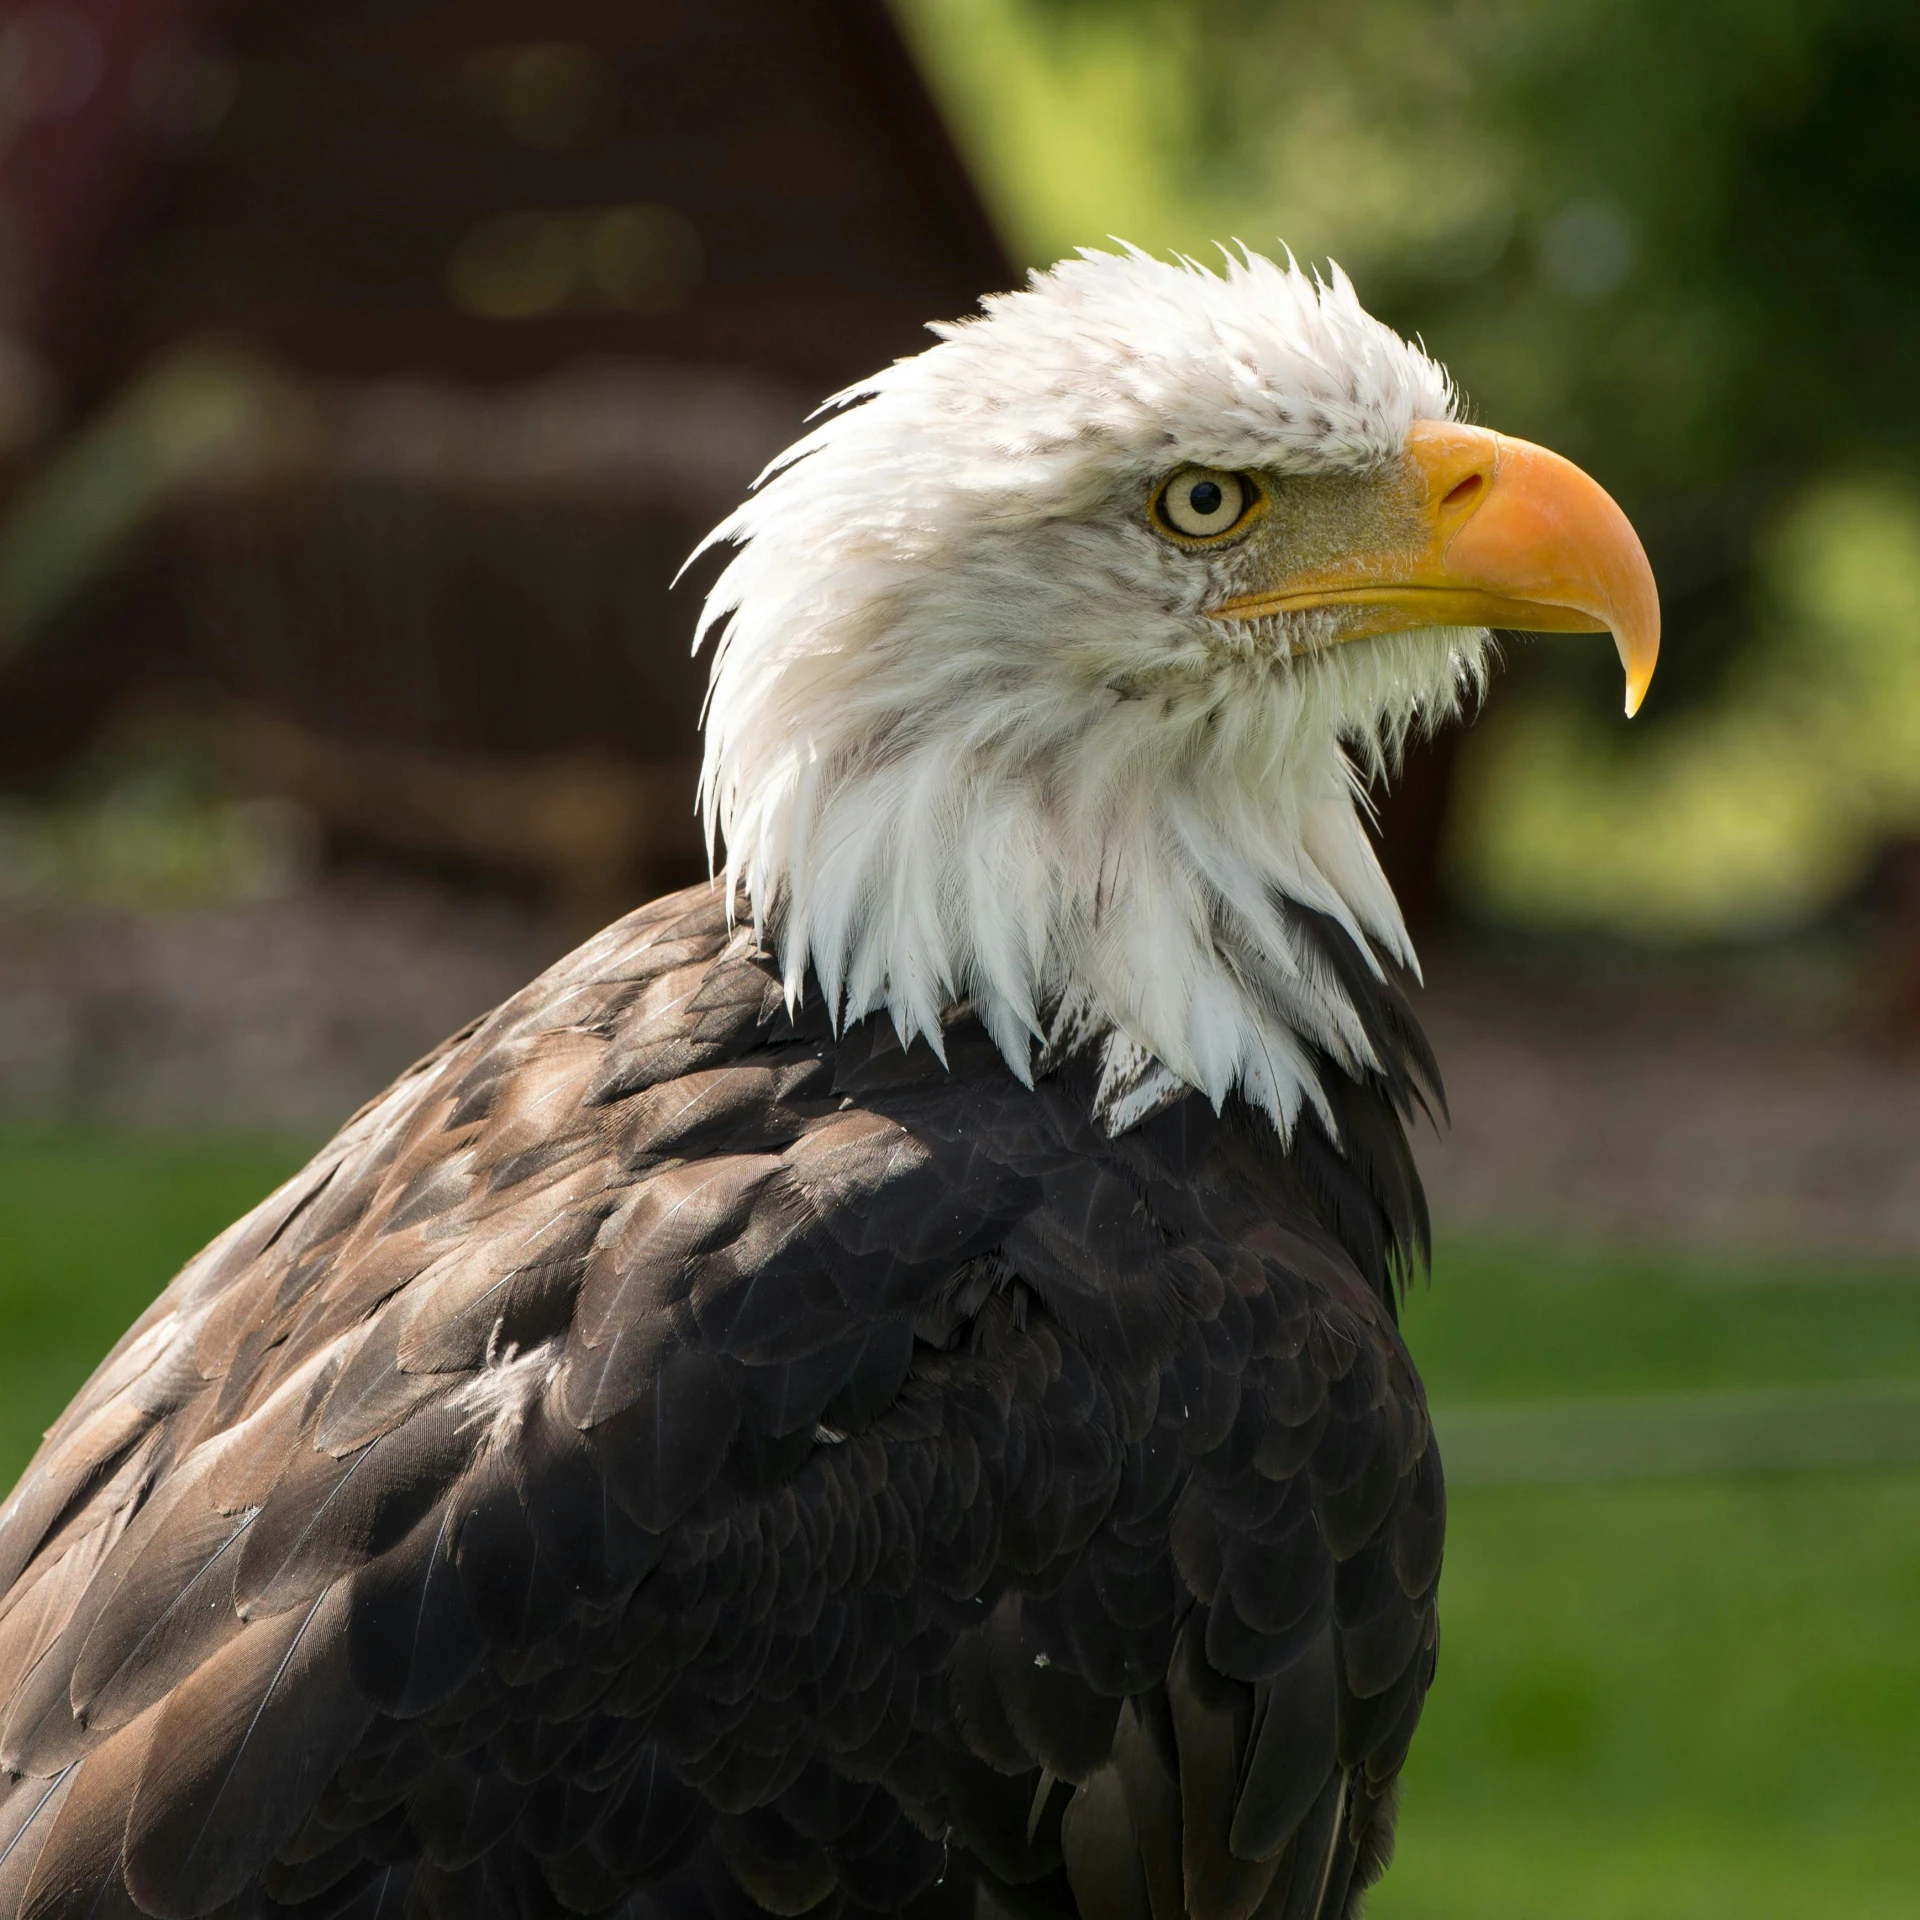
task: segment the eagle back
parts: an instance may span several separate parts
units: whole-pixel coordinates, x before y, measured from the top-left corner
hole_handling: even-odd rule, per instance
[[[1325,964],[1352,969],[1378,1070],[1327,1076],[1329,1107],[1282,1145],[1263,1118],[1186,1096],[1117,1138],[1100,1128],[1084,1061],[1023,1086],[964,1012],[946,1030],[944,1062],[872,1019],[837,1034],[814,996],[790,1011],[775,970],[706,890],[661,901],[613,927],[400,1079],[291,1181],[188,1265],[81,1391],[0,1516],[1,1912],[11,1915],[401,1915],[1099,1914],[1102,1920],[1305,1920],[1347,1912],[1386,1855],[1394,1785],[1434,1665],[1443,1490],[1422,1393],[1394,1324],[1394,1289],[1425,1237],[1404,1125],[1432,1072],[1404,1004],[1323,927]]]

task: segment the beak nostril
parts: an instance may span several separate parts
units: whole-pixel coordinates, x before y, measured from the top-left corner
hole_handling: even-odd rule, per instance
[[[1486,484],[1485,475],[1476,472],[1469,474],[1453,486],[1439,503],[1443,512],[1455,510],[1465,506],[1474,501]]]

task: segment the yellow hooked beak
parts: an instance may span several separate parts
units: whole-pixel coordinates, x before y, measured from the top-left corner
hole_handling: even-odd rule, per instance
[[[1469,426],[1422,420],[1409,431],[1405,454],[1410,513],[1361,550],[1335,555],[1208,609],[1217,620],[1248,620],[1286,612],[1323,608],[1336,613],[1338,641],[1427,626],[1505,627],[1530,631],[1610,631],[1625,669],[1627,715],[1640,707],[1657,662],[1660,622],[1657,590],[1645,552],[1621,509],[1596,482],[1566,459],[1533,444]]]

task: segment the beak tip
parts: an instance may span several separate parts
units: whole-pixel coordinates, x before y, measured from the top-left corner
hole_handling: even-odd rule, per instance
[[[1656,670],[1659,646],[1658,603],[1653,599],[1649,617],[1617,626],[1615,633],[1616,647],[1625,675],[1625,714],[1630,720],[1640,711]],[[1647,579],[1648,597],[1652,599],[1651,575]]]

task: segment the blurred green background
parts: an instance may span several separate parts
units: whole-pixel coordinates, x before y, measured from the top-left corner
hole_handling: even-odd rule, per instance
[[[1662,585],[1668,643],[1643,722],[1621,727],[1612,664],[1594,647],[1525,643],[1464,753],[1442,857],[1459,903],[1508,924],[1595,926],[1669,938],[1785,930],[1827,911],[1920,816],[1920,392],[1920,150],[1910,126],[1920,75],[1920,12],[1890,0],[1209,0],[901,0],[1017,254],[1036,264],[1113,236],[1206,259],[1225,238],[1345,267],[1375,311],[1425,340],[1454,373],[1475,418],[1555,447],[1600,475],[1641,528]]]
[[[1018,268],[1114,238],[1206,259],[1227,238],[1347,269],[1368,305],[1448,363],[1475,419],[1556,446],[1602,478],[1641,527],[1663,588],[1667,643],[1645,714],[1628,727],[1603,644],[1513,641],[1478,724],[1423,751],[1387,812],[1387,851],[1432,965],[1423,1004],[1454,1091],[1450,1144],[1422,1135],[1440,1249],[1406,1316],[1455,1472],[1439,1679],[1406,1784],[1399,1860],[1369,1910],[1382,1920],[1920,1920],[1920,813],[1920,7],[1887,0],[894,0],[892,13],[961,151],[958,169],[866,0],[344,8],[233,4],[180,72],[191,83],[116,164],[151,188],[65,217],[58,192],[126,133],[86,119],[139,62],[100,22],[217,20],[210,5],[0,6],[0,238],[86,228],[98,244],[54,311],[0,247],[0,1483],[155,1289],[389,1075],[629,899],[699,869],[690,816],[692,596],[667,597],[670,568],[812,404]],[[29,84],[49,46],[71,103],[54,112]]]

